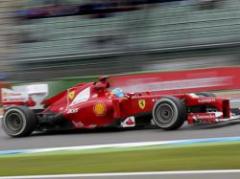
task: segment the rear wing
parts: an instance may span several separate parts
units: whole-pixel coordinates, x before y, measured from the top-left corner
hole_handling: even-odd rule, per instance
[[[41,103],[48,95],[48,85],[46,84],[34,84],[30,85],[25,85],[17,86],[13,86],[12,89],[2,88],[1,91],[1,101],[4,107],[6,106],[19,105],[24,105],[28,106],[33,109],[42,109],[43,107]]]

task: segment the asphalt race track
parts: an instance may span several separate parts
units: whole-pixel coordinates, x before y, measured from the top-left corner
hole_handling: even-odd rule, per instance
[[[174,140],[181,139],[204,138],[223,137],[240,136],[240,122],[235,122],[213,126],[192,126],[184,125],[181,129],[174,131],[164,131],[160,129],[148,128],[149,129],[127,130],[116,130],[118,131],[112,129],[94,130],[68,132],[40,133],[31,135],[33,136],[22,138],[12,138],[6,135],[0,127],[0,150],[15,149],[47,148],[52,147],[76,146],[85,145],[105,144],[118,143],[134,142],[155,141]]]
[[[201,138],[224,137],[239,136],[240,132],[240,122],[238,123],[235,122],[231,124],[212,127],[198,127],[184,126],[180,129],[176,131],[165,131],[158,129],[152,129],[130,130],[117,131],[111,130],[103,130],[68,132],[63,133],[59,132],[46,134],[35,134],[29,137],[21,138],[11,138],[6,135],[1,128],[0,135],[0,150],[13,149],[41,148],[55,147],[74,146],[100,144],[120,143],[131,142],[156,141],[182,139]]]

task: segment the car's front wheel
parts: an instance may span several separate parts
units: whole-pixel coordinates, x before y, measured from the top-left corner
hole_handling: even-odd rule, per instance
[[[37,124],[37,120],[35,115],[33,111],[27,107],[23,106],[13,106],[15,107],[11,107],[6,110],[3,117],[2,124],[3,128],[6,133],[7,134],[12,137],[22,137],[30,135],[35,129]]]
[[[158,101],[155,103],[152,114],[153,114],[153,120],[156,125],[160,128],[167,130],[172,130],[180,128],[183,124],[187,117],[186,107],[183,101],[182,100],[175,97],[169,96],[161,98],[159,101]]]

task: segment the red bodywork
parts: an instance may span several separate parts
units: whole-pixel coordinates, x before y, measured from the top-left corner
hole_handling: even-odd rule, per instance
[[[212,124],[240,119],[240,112],[239,108],[230,109],[230,103],[228,99],[216,97],[214,94],[198,91],[197,86],[203,86],[197,81],[193,88],[183,81],[175,84],[176,81],[167,82],[172,85],[171,91],[166,91],[166,83],[159,79],[155,79],[149,83],[143,83],[143,79],[132,81],[133,83],[126,82],[121,89],[117,87],[117,83],[111,78],[101,77],[98,82],[80,83],[48,99],[45,99],[48,94],[48,88],[47,84],[36,84],[21,86],[17,86],[12,89],[2,89],[2,101],[4,112],[2,120],[3,128],[8,135],[14,137],[28,136],[34,131],[60,130],[85,128],[90,129],[104,127],[116,127],[120,128],[131,127],[143,127],[153,125],[165,130],[174,130],[180,128],[186,120],[190,124]],[[184,84],[189,92],[197,91],[199,93],[179,93],[174,89],[179,88]],[[191,82],[195,81],[192,78]],[[206,81],[201,79],[200,81]]]
[[[155,103],[157,101],[164,96],[160,91],[135,93],[125,93],[124,96],[120,97],[112,93],[112,90],[107,82],[100,82],[81,83],[65,91],[64,91],[53,97],[44,101],[45,109],[41,114],[50,114],[48,113],[62,114],[66,120],[70,121],[75,128],[90,128],[110,126],[122,121],[131,116],[138,116],[142,114],[151,114]],[[183,100],[188,110],[187,120],[189,124],[198,123],[215,123],[227,118],[230,118],[230,109],[229,100],[215,97],[200,97],[194,94],[176,94],[175,97]],[[217,111],[222,114],[216,117],[216,112],[190,112],[192,108],[201,106],[213,108]],[[81,96],[82,91],[84,94]],[[78,97],[81,100],[77,100]]]
[[[117,94],[111,87],[111,85],[106,78],[102,78],[98,82],[80,83],[42,102],[43,109],[37,110],[32,107],[36,104],[35,103],[30,95],[27,101],[13,101],[3,102],[3,105],[6,110],[10,106],[27,106],[31,109],[33,109],[38,119],[38,123],[43,125],[39,127],[40,130],[44,128],[50,128],[58,126],[66,128],[65,122],[72,128],[90,128],[114,126],[128,127],[132,127],[136,126],[136,119],[144,121],[144,118],[148,117],[148,123],[152,117],[152,113],[155,103],[167,95],[161,91],[149,91],[133,93],[123,93],[121,90],[121,95]],[[202,97],[193,93],[187,94],[174,94],[173,96],[183,101],[187,111],[187,115],[185,120],[187,120],[189,124],[200,123],[205,123],[210,124],[228,120],[230,120],[232,116],[231,116],[229,100],[216,97]]]

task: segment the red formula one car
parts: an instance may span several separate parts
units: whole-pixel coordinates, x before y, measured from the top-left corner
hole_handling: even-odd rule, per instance
[[[34,131],[41,131],[63,129],[93,128],[106,127],[129,127],[142,126],[151,124],[166,130],[172,130],[180,128],[186,120],[190,124],[201,123],[205,123],[209,124],[232,120],[239,118],[239,116],[231,112],[229,101],[230,100],[216,97],[209,93],[165,95],[162,95],[160,91],[150,91],[134,93],[125,93],[119,88],[112,89],[110,84],[106,78],[100,78],[98,82],[80,83],[48,99],[44,99],[47,95],[48,90],[46,85],[33,85],[17,88],[12,90],[6,89],[2,90],[2,100],[4,108],[4,115],[2,121],[2,125],[4,130],[8,135],[13,137],[28,136]]]

